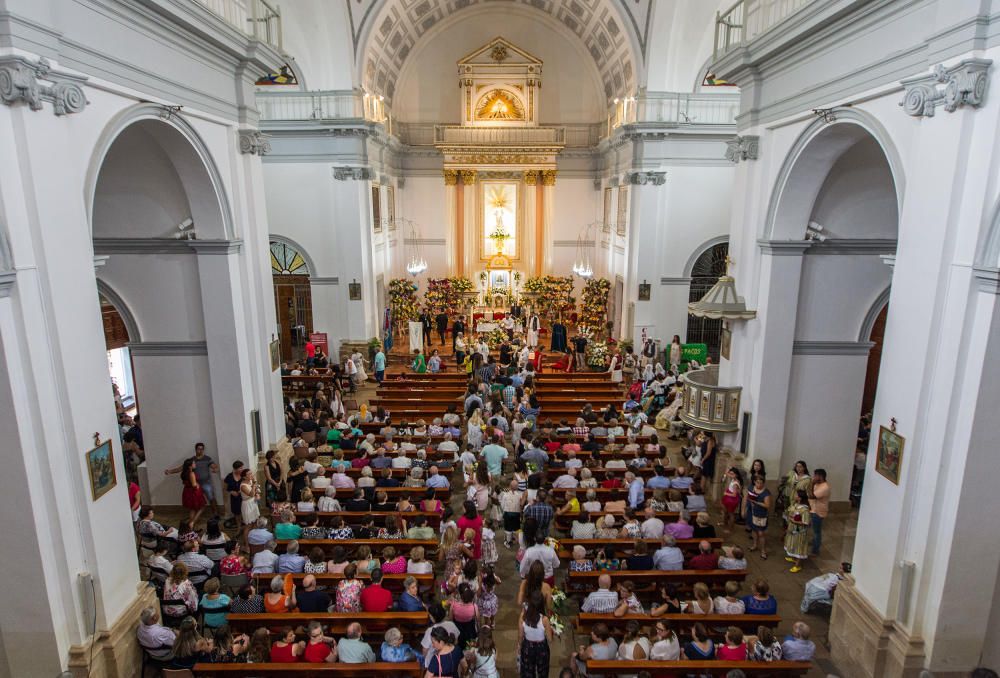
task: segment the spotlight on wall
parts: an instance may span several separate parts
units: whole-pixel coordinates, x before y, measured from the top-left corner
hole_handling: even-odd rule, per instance
[[[196,239],[196,232],[193,224],[193,220],[190,216],[178,224],[176,228],[177,232],[173,234],[174,239],[183,240],[192,240]]]
[[[828,236],[824,234],[824,227],[816,222],[811,220],[807,225],[805,239],[811,241],[825,242],[828,238]]]

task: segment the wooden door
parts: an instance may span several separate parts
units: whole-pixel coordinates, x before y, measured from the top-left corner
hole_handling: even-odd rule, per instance
[[[304,356],[303,347],[308,336],[313,330],[311,300],[311,291],[308,276],[302,275],[274,275],[273,279],[277,321],[280,333],[279,337],[281,358],[283,361],[300,359]]]

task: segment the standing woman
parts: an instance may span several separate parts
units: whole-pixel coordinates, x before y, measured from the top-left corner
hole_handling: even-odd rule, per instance
[[[284,484],[280,465],[276,458],[276,450],[269,450],[266,454],[265,478],[266,482],[265,503],[269,506],[277,501],[283,500],[284,488]]]
[[[549,641],[554,637],[548,618],[544,614],[544,602],[540,592],[534,592],[528,602],[527,608],[522,612],[519,622],[518,631],[518,639],[520,663],[520,678],[547,678],[550,660]]]
[[[426,373],[427,369],[425,358],[419,349],[414,349],[414,358],[412,362],[412,368],[415,373],[421,374]]]
[[[681,344],[679,335],[674,335],[669,348],[669,353],[668,357],[671,371],[673,371],[675,375],[679,373],[679,369],[682,355]]]
[[[463,365],[466,351],[466,345],[462,333],[458,332],[453,341],[456,360],[456,364],[460,367]]]
[[[355,385],[359,385],[367,382],[368,376],[364,368],[364,358],[360,352],[356,351],[350,356],[355,366],[357,372],[351,377]]]
[[[247,533],[254,528],[257,520],[260,516],[260,511],[258,501],[260,496],[259,488],[253,473],[250,468],[245,468],[242,474],[239,487],[241,502],[241,517]]]
[[[446,630],[443,626],[433,626],[430,636],[432,652],[426,661],[424,678],[457,678],[465,672],[465,662],[462,649],[457,646],[457,638]]]
[[[797,489],[795,499],[787,510],[785,516],[788,526],[784,542],[784,547],[787,561],[794,564],[789,572],[796,573],[802,570],[802,563],[808,559],[809,549],[808,531],[811,520],[809,502],[807,492]]]
[[[701,482],[702,494],[708,493],[708,486],[714,478],[714,473],[717,456],[718,446],[713,432],[707,430],[701,443],[701,471],[702,473]]]
[[[611,383],[620,383],[623,381],[622,358],[618,352],[614,352],[611,356],[608,371],[611,375]]]
[[[189,510],[189,523],[193,527],[207,503],[205,496],[196,478],[192,459],[187,459],[183,464],[180,475],[183,484],[182,505]]]
[[[764,462],[759,459],[755,459],[752,463],[751,468],[747,476],[750,480],[747,490],[747,493],[752,486],[752,480],[755,476],[760,475],[766,479],[766,468]],[[750,534],[752,522],[751,517],[751,507],[749,501],[747,500],[744,502],[743,513],[745,524],[745,528],[748,535]]]
[[[459,535],[466,535],[466,530],[471,529],[475,533],[472,551],[474,559],[479,560],[481,556],[483,518],[478,512],[476,502],[467,500],[463,503],[464,513],[457,521],[457,527]]]
[[[738,471],[735,467],[731,467],[726,473],[724,493],[721,502],[722,507],[724,511],[724,518],[723,525],[726,532],[731,531],[735,524],[735,519],[742,500],[742,485]]]
[[[751,538],[752,544],[749,550],[753,551],[760,550],[760,558],[767,560],[766,543],[766,532],[768,524],[768,518],[772,502],[771,494],[766,488],[763,476],[758,476],[753,477],[753,484],[747,493],[747,501],[750,506],[751,520]]]

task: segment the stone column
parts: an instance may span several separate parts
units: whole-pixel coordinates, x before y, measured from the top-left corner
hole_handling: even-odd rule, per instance
[[[446,227],[449,242],[455,243],[455,247],[446,247],[448,272],[452,276],[457,276],[459,263],[458,243],[459,233],[458,225],[457,194],[459,189],[458,184],[458,175],[457,170],[445,169],[443,174],[445,189],[445,210],[447,222]]]
[[[479,245],[479,235],[475,230],[478,223],[476,212],[477,199],[475,186],[477,177],[476,170],[462,168],[459,172],[460,183],[456,192],[459,197],[457,208],[457,219],[459,226],[458,250],[461,262],[459,275],[467,277],[473,273],[474,263],[478,259]]]

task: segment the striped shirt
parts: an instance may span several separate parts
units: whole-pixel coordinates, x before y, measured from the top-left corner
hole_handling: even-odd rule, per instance
[[[539,532],[544,535],[548,536],[548,529],[554,515],[554,511],[552,507],[547,504],[539,502],[535,502],[525,508],[523,513],[525,520],[532,518],[536,520]]]
[[[614,612],[619,603],[619,600],[617,592],[605,589],[600,589],[590,593],[585,600],[580,611],[587,613],[606,614]]]

